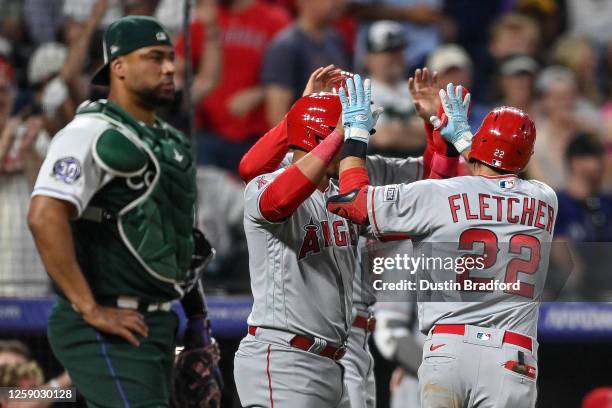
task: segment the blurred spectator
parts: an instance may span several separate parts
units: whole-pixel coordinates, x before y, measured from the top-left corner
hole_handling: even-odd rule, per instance
[[[63,0],[24,0],[23,11],[23,17],[25,25],[31,41],[36,45],[48,42],[52,42],[57,40],[58,34],[63,21],[62,14],[62,10]]]
[[[582,295],[591,299],[603,295],[609,290],[608,296],[612,295],[612,282],[609,277],[609,268],[612,263],[612,253],[610,246],[612,239],[612,195],[601,192],[605,162],[604,147],[596,136],[585,134],[579,134],[571,140],[565,152],[565,162],[567,169],[567,181],[565,190],[558,192],[558,214],[555,230],[555,240],[569,242],[575,253],[579,279],[578,286]]]
[[[502,60],[499,65],[499,70],[497,76],[495,106],[510,106],[521,109],[532,117],[534,117],[534,106],[535,91],[534,86],[535,78],[539,70],[539,66],[536,60],[526,55],[515,55]]]
[[[439,86],[445,89],[448,83],[465,86],[471,91],[472,85],[473,66],[470,58],[466,51],[460,46],[453,44],[447,44],[439,47],[431,53],[427,61],[427,66],[431,72],[438,72],[438,82]],[[489,112],[489,107],[477,101],[472,101],[468,114],[468,118],[470,126],[474,132],[479,128],[484,118]]]
[[[371,25],[367,40],[367,53],[365,59],[365,66],[372,85],[372,99],[376,105],[384,109],[377,123],[376,133],[369,146],[372,152],[395,157],[416,156],[422,154],[426,139],[422,121],[416,114],[408,86],[408,82],[404,78],[404,73],[406,69],[403,51],[407,45],[405,33],[402,25],[392,21],[380,21]]]
[[[43,117],[38,113],[30,109],[10,118],[16,93],[12,67],[4,60],[0,59],[0,198],[0,271],[0,296],[11,297],[22,297],[43,296],[49,294],[49,281],[39,258],[26,222],[27,209],[32,186],[48,145],[49,137],[43,128]]]
[[[259,0],[223,0],[218,10],[218,23],[221,31],[222,69],[220,83],[209,95],[198,101],[195,113],[197,133],[197,162],[202,165],[214,165],[236,172],[240,159],[256,139],[264,133],[268,128],[263,107],[263,89],[260,83],[261,67],[264,51],[275,34],[289,23],[289,18],[285,11],[275,6],[266,4]],[[209,34],[201,21],[194,21],[191,26],[191,53],[193,66],[196,70],[203,57],[202,50]],[[180,40],[176,47],[179,55],[183,56],[183,44]]]
[[[79,25],[84,24],[91,14],[97,0],[63,0],[62,15],[66,25]],[[106,11],[100,23],[102,28],[107,26],[124,15],[124,11],[122,5],[123,2],[119,0],[105,0],[106,6]]]
[[[525,54],[535,56],[540,46],[540,32],[536,21],[529,17],[521,14],[510,13],[502,15],[493,25],[490,34],[489,51],[494,60],[498,60],[516,54]]]
[[[34,361],[20,363],[0,365],[0,387],[36,388],[42,385],[44,377],[40,366]],[[6,407],[11,407],[11,403],[9,403]]]
[[[266,113],[268,126],[273,126],[280,122],[295,100],[300,97],[310,75],[316,68],[332,64],[340,68],[348,70],[349,66],[343,41],[339,34],[330,27],[342,14],[346,5],[346,0],[297,0],[298,15],[296,22],[278,34],[266,52],[261,75],[265,90]]]
[[[596,136],[585,134],[578,134],[569,144],[565,153],[565,161],[567,168],[567,181],[565,189],[558,193],[559,205],[559,211],[555,234],[561,236],[565,236],[574,241],[607,242],[612,242],[612,195],[601,192],[605,152],[603,146]]]
[[[442,13],[443,0],[351,0],[351,8],[355,16],[364,22],[359,27],[355,62],[356,68],[361,66],[365,52],[367,35],[369,28],[369,22],[377,20],[395,20],[403,24],[408,45],[405,51],[406,66],[410,72],[414,68],[422,66],[426,57],[440,42],[440,32],[438,24],[442,22],[444,17]]]
[[[567,67],[553,66],[545,69],[541,72],[536,80],[536,91],[538,98],[538,105],[535,120],[537,132],[534,155],[528,167],[528,171],[531,177],[544,182],[556,189],[563,187],[565,181],[563,159],[565,150],[571,138],[579,131],[597,132],[600,125],[600,120],[598,112],[592,104],[580,96],[575,76]]]
[[[594,103],[600,103],[602,99],[597,81],[597,55],[596,51],[589,41],[584,38],[576,37],[562,37],[556,44],[552,56],[553,63],[565,66],[571,69],[575,73],[579,91],[582,95]]]
[[[474,84],[473,94],[476,100],[491,102],[490,88],[492,84],[500,62],[513,55],[522,54],[536,58],[541,42],[541,34],[537,22],[531,18],[525,15],[514,13],[502,14],[498,19],[494,21],[489,33],[488,54],[486,58],[479,57],[482,59],[474,67],[474,78],[479,78]]]
[[[603,44],[612,37],[612,27],[609,22],[612,18],[612,2],[608,1],[603,1],[565,0],[567,16],[568,30],[572,35],[581,36],[585,37],[599,44]]]
[[[0,340],[0,365],[15,364],[19,364],[27,362],[30,358],[30,351],[26,345],[20,341],[16,340]]]

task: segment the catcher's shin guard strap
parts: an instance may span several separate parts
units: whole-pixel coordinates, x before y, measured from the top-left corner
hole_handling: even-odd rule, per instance
[[[330,197],[327,201],[327,209],[331,212],[348,219],[357,224],[367,224],[368,220],[367,207],[367,187],[362,187],[364,188],[354,190],[345,194],[341,194]]]

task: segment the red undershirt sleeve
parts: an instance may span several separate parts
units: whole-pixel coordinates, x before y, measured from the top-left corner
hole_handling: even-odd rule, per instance
[[[279,166],[288,151],[288,139],[286,127],[287,120],[285,116],[282,121],[260,138],[242,158],[239,165],[239,173],[241,178],[247,183],[257,176],[275,171]]]

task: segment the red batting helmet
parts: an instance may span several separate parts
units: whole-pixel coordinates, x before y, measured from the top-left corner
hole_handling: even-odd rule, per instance
[[[338,95],[330,93],[323,92],[301,97],[296,101],[288,113],[287,118],[288,145],[308,152],[318,145],[321,140],[325,138],[335,129],[342,112],[342,107]]]
[[[480,128],[473,138],[469,157],[499,169],[511,172],[518,173],[524,169],[533,153],[536,132],[535,125],[528,115],[519,109],[508,107],[500,107],[490,112],[485,118]]]

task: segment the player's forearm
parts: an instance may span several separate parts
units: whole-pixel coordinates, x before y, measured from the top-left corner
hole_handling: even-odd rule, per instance
[[[272,182],[262,194],[259,204],[262,215],[269,221],[279,221],[291,215],[316,189],[321,182],[326,173],[326,169],[338,152],[343,143],[344,137],[342,130],[336,130],[329,135],[316,147],[312,151],[290,166]]]
[[[207,27],[206,38],[203,42],[202,51],[202,55],[192,88],[192,100],[197,103],[211,92],[218,84],[220,80],[222,63],[221,52],[221,48],[217,25],[210,25]]]
[[[276,170],[282,161],[288,150],[288,140],[286,128],[286,117],[281,122],[269,131],[256,142],[243,157],[240,162],[239,169],[239,173],[242,179],[247,183],[254,178],[260,175]]]
[[[70,217],[70,211],[67,207],[67,203],[46,197],[35,196],[32,201],[28,217],[28,223],[43,262],[48,273],[52,279],[59,287],[72,304],[82,313],[86,313],[97,305],[92,292],[76,260],[72,233],[69,221]]]

